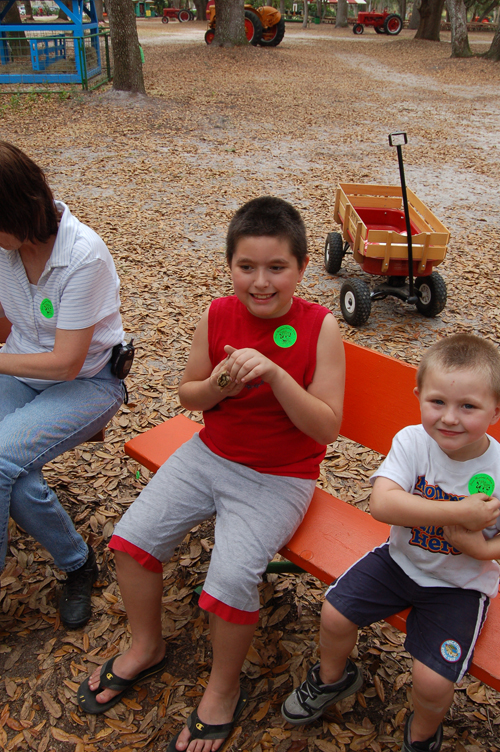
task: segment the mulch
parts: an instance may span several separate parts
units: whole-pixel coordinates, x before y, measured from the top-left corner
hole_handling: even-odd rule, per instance
[[[149,479],[149,472],[123,454],[125,440],[181,412],[200,420],[180,406],[176,392],[197,321],[211,299],[231,291],[224,259],[224,233],[235,208],[253,196],[275,193],[299,207],[308,227],[312,259],[299,294],[329,307],[337,316],[345,338],[413,363],[435,338],[460,330],[475,332],[500,343],[499,282],[499,214],[498,65],[481,59],[451,60],[449,43],[414,42],[406,30],[396,39],[354,36],[330,27],[287,29],[285,40],[277,49],[212,50],[199,41],[182,41],[181,30],[199,25],[158,24],[153,33],[176,35],[175,44],[152,41],[145,46],[148,100],[108,100],[105,94],[0,99],[2,137],[20,146],[44,167],[56,195],[103,237],[112,252],[121,278],[124,325],[139,347],[133,372],[127,382],[131,400],[110,423],[104,443],[83,445],[47,465],[47,477],[79,529],[97,550],[101,573],[93,595],[94,616],[85,629],[69,633],[60,624],[56,609],[60,575],[46,552],[12,523],[7,563],[0,582],[0,748],[42,752],[162,749],[200,699],[209,674],[210,654],[207,617],[198,607],[194,589],[203,582],[213,539],[211,521],[190,532],[175,558],[164,567],[164,632],[170,660],[165,671],[103,716],[84,716],[76,705],[75,689],[96,666],[127,647],[130,637],[107,543],[116,522]],[[411,709],[411,663],[400,633],[384,622],[362,631],[354,654],[366,678],[362,690],[309,727],[290,728],[278,713],[282,699],[302,680],[316,653],[323,584],[305,575],[269,575],[262,585],[262,617],[242,673],[251,699],[227,749],[327,752],[400,750],[405,717]],[[410,141],[404,151],[407,183],[450,229],[452,237],[447,258],[440,268],[448,286],[448,305],[437,319],[426,319],[394,299],[375,303],[369,323],[356,331],[341,320],[338,298],[341,282],[350,277],[367,278],[349,256],[335,279],[325,273],[322,258],[325,234],[333,229],[334,190],[338,182],[398,183],[396,154],[388,146],[387,133],[406,129]],[[468,676],[457,692],[445,725],[445,750],[474,752],[499,750],[500,695]],[[341,438],[329,447],[319,484],[362,509],[368,508],[370,472],[379,464],[380,456]]]

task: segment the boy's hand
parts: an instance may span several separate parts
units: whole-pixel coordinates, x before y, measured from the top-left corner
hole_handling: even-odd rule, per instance
[[[229,383],[225,386],[220,386],[219,379],[222,374],[229,374],[228,357],[226,359],[220,362],[212,371],[209,381],[213,389],[223,396],[223,398],[237,395],[244,388],[244,384],[238,383],[233,379],[231,377]]]
[[[240,387],[256,378],[260,378],[269,383],[280,369],[275,363],[256,350],[249,348],[237,349],[227,344],[224,349],[228,355],[225,366],[231,378],[240,385]]]
[[[464,498],[457,503],[458,521],[465,529],[472,531],[479,531],[494,524],[500,513],[500,502],[497,498],[488,496],[482,493],[478,493]]]
[[[472,532],[459,525],[445,526],[443,532],[446,541],[465,554],[479,560],[485,560],[491,558],[488,544],[481,531]]]

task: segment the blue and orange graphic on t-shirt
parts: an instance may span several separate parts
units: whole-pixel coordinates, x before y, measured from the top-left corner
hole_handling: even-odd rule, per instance
[[[432,553],[458,555],[462,553],[444,539],[443,526],[434,526],[430,526],[412,527],[409,544],[423,549]],[[427,499],[458,501],[465,497],[463,495],[450,494],[444,491],[437,485],[428,484],[424,476],[418,476],[413,494],[421,496]]]

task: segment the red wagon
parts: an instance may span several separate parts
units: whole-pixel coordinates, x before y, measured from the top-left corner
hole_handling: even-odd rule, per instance
[[[400,33],[403,27],[403,20],[398,14],[390,13],[385,9],[382,13],[374,12],[359,12],[356,22],[353,27],[353,34],[363,34],[365,26],[373,26],[376,33],[381,34],[396,35]]]

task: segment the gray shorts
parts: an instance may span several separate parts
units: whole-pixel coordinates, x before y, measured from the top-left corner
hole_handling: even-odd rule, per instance
[[[192,528],[216,514],[215,542],[203,591],[229,606],[244,611],[256,611],[259,607],[258,586],[268,563],[282,546],[289,541],[305,515],[316,486],[315,480],[264,474],[214,454],[196,435],[176,451],[162,466],[116,526],[114,533],[163,562],[169,560],[177,547]]]

